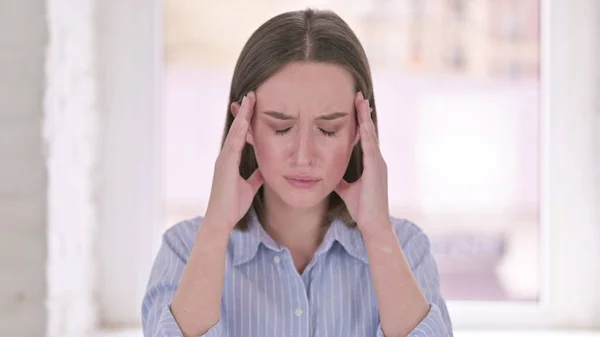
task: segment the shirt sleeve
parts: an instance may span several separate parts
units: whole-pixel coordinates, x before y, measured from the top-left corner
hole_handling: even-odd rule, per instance
[[[195,225],[188,223],[181,223],[172,228],[164,234],[162,243],[152,268],[146,292],[143,299],[142,310],[142,324],[145,337],[184,337],[171,311],[171,302],[180,280],[195,237]],[[222,337],[222,327],[220,321],[201,337]]]
[[[453,336],[452,332],[444,321],[442,314],[439,308],[433,304],[430,304],[430,310],[426,317],[424,318],[414,330],[409,333],[408,337],[442,337]],[[385,337],[380,324],[377,330],[377,337]]]
[[[425,296],[430,305],[430,309],[427,315],[414,330],[409,333],[408,337],[452,337],[453,335],[451,322],[445,301],[441,295],[440,284],[440,278],[437,266],[432,253],[429,238],[419,229],[414,224],[410,226],[415,232],[402,247],[413,273]],[[399,240],[407,235],[406,231],[396,227]],[[385,337],[380,324],[377,330],[377,337]]]

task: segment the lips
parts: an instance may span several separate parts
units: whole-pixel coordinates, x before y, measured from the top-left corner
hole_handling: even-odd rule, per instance
[[[322,180],[321,179],[316,177],[305,175],[292,175],[290,176],[285,176],[286,180],[293,186],[299,188],[308,188],[312,187]]]
[[[288,175],[284,177],[287,179],[291,179],[301,181],[316,181],[321,180],[320,178],[308,175]]]

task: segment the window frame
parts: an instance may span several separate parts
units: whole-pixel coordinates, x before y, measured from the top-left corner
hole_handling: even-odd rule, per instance
[[[596,247],[600,247],[599,202],[600,179],[594,169],[600,166],[594,151],[600,152],[600,137],[594,135],[594,128],[600,130],[599,103],[593,96],[599,89],[600,67],[593,57],[600,53],[599,27],[595,23],[600,21],[600,4],[593,0],[587,0],[571,4],[561,0],[540,0],[541,44],[541,96],[541,181],[540,185],[541,249],[542,264],[540,301],[535,303],[462,301],[449,301],[448,306],[456,329],[557,328],[587,328],[600,326],[599,310],[600,296],[600,255]],[[137,326],[140,322],[141,301],[153,259],[158,249],[164,228],[162,160],[163,28],[163,3],[159,0],[141,3],[131,0],[106,0],[98,3],[98,28],[100,91],[99,96],[103,112],[103,148],[98,199],[100,223],[98,239],[98,292],[101,320],[105,327]]]
[[[99,102],[101,107],[102,143],[99,172],[98,204],[99,220],[97,253],[98,257],[97,291],[99,323],[102,328],[141,326],[141,299],[144,294],[153,259],[160,247],[161,235],[164,229],[162,134],[163,41],[163,0],[154,0],[141,2],[130,0],[104,0],[97,2],[96,8],[99,79]]]

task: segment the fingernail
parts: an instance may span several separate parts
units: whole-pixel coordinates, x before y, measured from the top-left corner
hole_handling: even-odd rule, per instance
[[[359,91],[358,95],[359,93],[359,98],[360,100],[364,100],[364,96],[362,92],[363,91]]]
[[[242,100],[241,104],[244,105],[244,104],[247,99],[247,95],[245,95]]]

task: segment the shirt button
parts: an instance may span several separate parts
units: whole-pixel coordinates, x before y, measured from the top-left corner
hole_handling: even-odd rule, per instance
[[[273,259],[273,260],[276,264],[280,263],[280,258],[279,256],[275,256]]]
[[[295,314],[298,318],[299,317],[303,314],[303,310],[299,308],[295,310]]]

